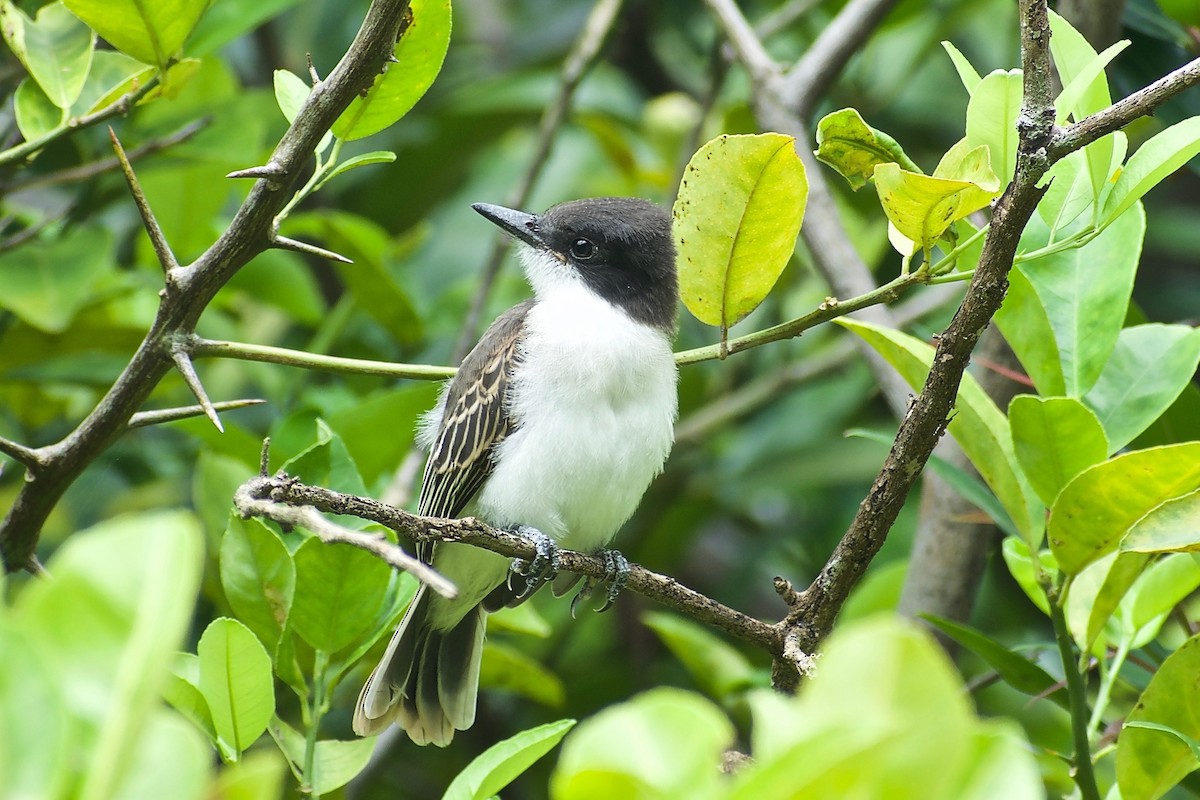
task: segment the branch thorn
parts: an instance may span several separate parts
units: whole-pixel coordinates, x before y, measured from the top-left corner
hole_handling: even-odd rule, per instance
[[[36,471],[45,465],[45,461],[41,454],[36,450],[10,440],[0,437],[0,452],[26,467],[29,471]]]
[[[228,173],[225,177],[233,179],[243,178],[258,179],[266,179],[275,189],[287,173],[286,169],[273,159],[266,164]]]
[[[185,419],[207,414],[207,410],[201,405],[188,406],[146,411],[135,413],[129,420],[127,424],[128,428],[144,427],[157,424]],[[261,399],[242,399],[213,403],[212,407],[217,411],[227,411],[262,404],[268,401]]]
[[[144,227],[150,239],[156,255],[165,274],[179,266],[145,196],[124,149],[110,125],[108,130],[117,158],[143,222]]]
[[[312,255],[347,264],[353,264],[352,260],[335,252],[310,244],[282,236],[276,235],[271,239],[271,247]]]
[[[224,428],[219,419],[216,409],[208,397],[196,371],[190,357],[183,346],[177,343],[171,346],[170,353],[173,362],[184,381],[197,399],[205,414],[218,430],[219,432],[224,433]]]

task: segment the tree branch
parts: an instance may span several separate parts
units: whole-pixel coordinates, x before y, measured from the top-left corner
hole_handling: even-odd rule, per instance
[[[290,366],[329,372],[424,380],[442,380],[450,378],[456,373],[456,368],[428,365],[400,364],[388,362],[329,356],[284,348],[206,339],[192,334],[187,341],[188,352],[194,358],[214,357],[219,358],[229,358]]]
[[[525,539],[511,532],[494,528],[475,518],[451,519],[420,517],[368,498],[343,494],[319,487],[309,486],[281,476],[266,478],[260,476],[249,481],[239,489],[238,496],[253,499],[267,498],[276,503],[291,506],[308,506],[327,513],[348,515],[376,522],[418,542],[454,542],[474,545],[507,557],[529,559],[536,555],[534,547]],[[671,578],[631,563],[631,572],[624,588],[681,612],[762,649],[777,659],[784,656],[783,630],[780,625],[765,623],[721,604]],[[562,569],[597,579],[606,577],[606,563],[599,556],[563,549],[559,555]],[[257,506],[239,504],[239,509],[258,516]]]
[[[30,564],[45,519],[71,483],[128,426],[128,422],[172,366],[171,345],[191,333],[199,317],[220,288],[249,260],[271,245],[274,217],[288,201],[288,193],[315,151],[316,145],[355,96],[369,88],[392,54],[408,0],[373,0],[354,42],[326,80],[314,87],[269,159],[267,172],[255,183],[224,234],[193,264],[170,271],[169,291],[162,293],[159,308],[150,330],[115,383],[91,413],[64,440],[41,449],[45,464],[36,472],[31,472],[0,526],[0,555],[9,571]],[[0,161],[13,158],[11,150],[0,155]]]

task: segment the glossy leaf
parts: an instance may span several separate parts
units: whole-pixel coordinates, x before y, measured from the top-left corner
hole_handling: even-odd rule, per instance
[[[1149,139],[1129,158],[1106,199],[1103,211],[1104,224],[1110,224],[1117,219],[1152,188],[1184,165],[1200,152],[1200,117],[1191,117],[1169,127]]]
[[[827,114],[818,122],[816,137],[817,148],[815,154],[818,160],[833,168],[848,181],[852,189],[857,190],[873,179],[875,166],[896,161],[903,169],[920,174],[920,169],[904,152],[901,146],[890,136],[867,125],[857,110],[848,108]]]
[[[149,3],[138,0],[62,0],[67,8],[116,48],[145,63],[155,65],[162,69],[178,54],[188,36],[209,4],[211,0],[159,0]]]
[[[199,668],[199,687],[208,705],[219,741],[225,745],[230,759],[235,760],[264,732],[275,710],[274,688],[270,658],[257,637],[244,625],[236,620],[222,617],[215,620],[208,625],[198,644]]]
[[[1200,331],[1183,325],[1147,324],[1121,330],[1114,350],[1096,382],[1084,397],[1084,403],[1096,413],[1108,436],[1110,453],[1124,448],[1166,411],[1191,381],[1200,363]]]
[[[955,438],[985,481],[1001,502],[1026,540],[1036,543],[1041,541],[1043,508],[1018,466],[1008,421],[973,378],[967,373],[961,383],[953,417],[947,429]],[[928,373],[934,351],[932,347],[908,335],[859,321],[844,318],[836,321],[858,334],[888,361],[914,389],[920,389]]]
[[[772,133],[748,136],[720,136],[701,147],[687,165],[673,210],[674,233],[679,256],[681,298],[689,311],[702,322],[727,329],[750,313],[769,293],[793,254],[807,199],[807,180],[792,137]]]
[[[989,150],[991,167],[999,179],[1001,189],[1011,181],[1015,170],[1017,141],[1018,135],[1016,125],[1022,98],[1022,79],[1020,70],[1005,71],[997,70],[984,77],[972,93],[967,109],[966,122],[966,137],[970,147],[985,145]]]
[[[1001,553],[1009,572],[1031,602],[1049,617],[1049,606],[1045,591],[1041,587],[1033,559],[1028,545],[1019,537],[1006,537],[1001,544]],[[1053,578],[1057,573],[1057,566],[1053,556],[1047,549],[1038,552],[1040,570],[1047,573]]]
[[[982,80],[982,78],[975,69],[961,52],[949,41],[942,41],[941,45],[949,56],[961,81],[970,96]]]
[[[296,571],[290,554],[278,536],[259,520],[244,520],[232,516],[220,545],[220,570],[221,584],[230,606],[240,619],[270,651],[274,651],[287,619],[295,591]]]
[[[1068,116],[1073,116],[1075,120],[1082,120],[1089,112],[1079,110],[1080,100],[1086,94],[1095,94],[1094,86],[1101,77],[1106,65],[1131,44],[1128,39],[1114,43],[1082,67],[1071,79],[1069,84],[1065,85],[1055,101],[1057,124],[1062,125],[1066,123]]]
[[[1010,402],[1009,415],[1015,453],[1019,464],[1043,503],[1050,505],[1064,486],[1080,472],[1104,460],[1109,452],[1104,430],[1096,416],[1081,402],[1073,398],[1043,398],[1031,395],[1019,395]]]
[[[1080,90],[1070,110],[1077,120],[1109,107],[1112,102],[1107,80],[1102,70],[1096,73],[1092,70],[1099,55],[1086,38],[1057,13],[1049,11],[1049,21],[1052,34],[1050,46],[1055,68],[1064,86],[1070,86],[1079,76],[1091,73],[1095,76]],[[1106,135],[1083,149],[1094,196],[1100,196],[1113,170],[1114,137]]]
[[[397,157],[395,153],[390,151],[373,151],[355,156],[340,163],[317,184],[319,188],[334,178],[356,168],[369,165],[394,162]]]
[[[89,114],[110,106],[151,78],[156,70],[119,51],[101,50],[95,53],[89,73],[72,112],[77,115]]]
[[[1100,558],[1086,567],[1072,579],[1066,600],[1065,615],[1072,636],[1083,650],[1100,650],[1106,643],[1098,639],[1116,610],[1150,561],[1150,556],[1136,553],[1114,552]],[[1093,647],[1099,640],[1099,646]]]
[[[1012,290],[995,319],[1041,395],[1080,397],[1095,384],[1118,341],[1138,264],[1146,218],[1140,209],[1125,216],[1083,247],[1062,251],[1020,263],[1012,270]],[[1042,247],[1048,234],[1039,217],[1032,218],[1022,242],[1032,248]]]
[[[95,33],[85,25],[59,1],[42,6],[32,20],[8,0],[0,4],[0,31],[5,41],[52,103],[60,109],[69,109],[80,95],[92,61],[95,45]]]
[[[1090,563],[1116,549],[1138,520],[1165,502],[1188,494],[1200,487],[1200,441],[1126,453],[1086,470],[1069,483],[1059,495],[1051,510],[1048,527],[1050,545],[1062,569],[1069,574],[1077,573]]]
[[[295,553],[296,587],[289,620],[298,635],[314,648],[333,653],[354,642],[369,629],[384,599],[391,571],[384,562],[363,550],[346,545],[327,545],[314,537],[304,542]]]
[[[18,129],[25,141],[33,141],[55,130],[65,123],[64,112],[55,106],[42,90],[40,86],[30,78],[26,78],[18,86],[14,94],[14,112]]]
[[[1161,731],[1136,727],[1127,723],[1150,722],[1170,728],[1192,739],[1200,738],[1200,698],[1197,694],[1196,676],[1200,673],[1200,637],[1192,637],[1167,658],[1154,675],[1130,715],[1117,743],[1116,767],[1117,779],[1123,800],[1156,800],[1200,765],[1200,761],[1186,742],[1175,736]]]
[[[164,699],[205,733],[213,746],[217,747],[217,734],[207,702],[200,688],[200,658],[194,653],[178,653],[163,691]]]
[[[365,96],[355,98],[334,124],[332,130],[337,137],[347,141],[363,138],[385,129],[407,114],[432,84],[440,71],[448,49],[451,30],[451,0],[412,0],[410,5],[411,19],[396,45],[393,54],[396,61],[387,65],[386,71],[377,78]]]
[[[753,667],[742,654],[703,626],[679,616],[663,612],[650,612],[643,615],[643,622],[655,632],[676,658],[682,662],[701,689],[717,700],[722,700],[731,693],[747,688],[755,683],[755,673]]]
[[[659,797],[716,798],[721,784],[721,775],[715,767],[723,752],[734,740],[733,726],[716,706],[696,695],[671,688],[658,688],[603,710],[578,725],[566,739],[551,779],[550,794],[559,800],[610,797]]]
[[[1154,562],[1136,580],[1114,615],[1119,638],[1132,651],[1147,645],[1158,636],[1170,613],[1200,587],[1200,560],[1194,554],[1171,554]]]
[[[546,754],[576,725],[575,720],[564,719],[526,730],[493,745],[477,757],[461,772],[454,779],[443,796],[443,800],[486,800],[495,796],[513,780]]]

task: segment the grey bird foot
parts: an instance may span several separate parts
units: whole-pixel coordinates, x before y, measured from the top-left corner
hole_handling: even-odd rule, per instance
[[[511,532],[525,539],[535,548],[535,557],[529,561],[519,558],[514,559],[509,569],[507,585],[509,589],[515,591],[514,604],[522,602],[545,584],[555,578],[559,569],[559,548],[552,539],[537,529],[527,526],[519,526]]]
[[[598,554],[605,562],[605,576],[599,580],[588,577],[571,604],[571,614],[574,619],[578,607],[581,602],[590,598],[597,586],[602,584],[606,587],[604,602],[594,610],[598,613],[602,613],[610,609],[626,583],[631,571],[629,563],[625,556],[618,551],[605,549]]]

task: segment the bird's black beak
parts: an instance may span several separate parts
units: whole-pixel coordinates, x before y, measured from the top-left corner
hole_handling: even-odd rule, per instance
[[[476,203],[471,207],[484,217],[517,239],[535,248],[543,249],[547,246],[538,229],[538,216],[500,206],[484,203]]]

